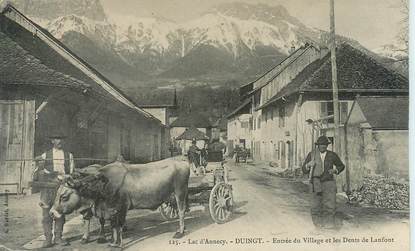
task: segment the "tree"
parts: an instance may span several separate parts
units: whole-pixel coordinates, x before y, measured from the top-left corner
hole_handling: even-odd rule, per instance
[[[400,11],[403,16],[400,23],[401,25],[400,31],[397,36],[397,41],[398,39],[399,43],[404,47],[402,48],[397,49],[397,51],[401,51],[406,53],[407,56],[403,57],[400,61],[403,61],[408,67],[409,63],[409,56],[408,58],[409,52],[409,4],[409,0],[400,0],[399,6],[400,10]]]

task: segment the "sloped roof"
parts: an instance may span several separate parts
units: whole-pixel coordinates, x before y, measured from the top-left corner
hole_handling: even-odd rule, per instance
[[[240,88],[243,88],[253,84],[254,83],[259,81],[263,81],[260,87],[267,84],[267,82],[277,74],[281,72],[281,64],[288,61],[298,55],[296,55],[300,50],[304,50],[314,45],[307,43],[304,45],[299,47],[294,51],[287,56],[286,58],[263,74],[255,79],[255,80],[241,86]]]
[[[368,122],[373,129],[384,130],[408,130],[409,110],[409,101],[408,97],[359,97],[356,101],[361,109]]]
[[[228,119],[238,114],[245,108],[249,105],[251,104],[251,98],[250,98],[246,100],[239,106],[233,111],[226,116],[227,119],[228,117]]]
[[[409,89],[409,81],[403,76],[393,71],[389,70],[377,62],[372,58],[366,54],[346,43],[342,43],[336,50],[336,56],[338,80],[338,86],[339,92],[348,91],[360,92],[365,90],[382,91],[400,91],[407,92]],[[268,101],[258,109],[263,108],[280,99],[284,96],[288,96],[298,92],[322,92],[331,90],[332,83],[330,53],[322,59],[317,60],[309,65],[292,80],[289,84],[284,87]]]
[[[258,86],[250,91],[247,95],[253,94],[269,84],[269,83],[279,75],[288,67],[294,62],[302,57],[302,55],[312,48],[318,48],[311,44],[307,43],[297,49],[288,56],[285,59],[270,70],[256,80],[252,82],[252,86],[253,85],[257,82]],[[249,86],[249,84],[246,85],[241,87],[240,89],[246,86]]]
[[[217,128],[221,131],[226,131],[227,129],[227,118],[225,117],[223,117],[219,119],[214,123],[213,127]]]
[[[187,129],[183,132],[183,133],[176,138],[176,140],[180,140],[184,139],[186,140],[190,140],[194,139],[199,140],[209,139],[206,135],[206,134],[199,130],[195,127],[191,127]]]
[[[191,113],[189,114],[181,114],[176,120],[172,122],[170,126],[173,127],[189,127],[204,128],[208,128],[212,127],[212,125],[208,117],[200,113]]]
[[[0,84],[38,85],[83,88],[87,88],[90,86],[84,82],[73,77],[50,68],[44,64],[38,59],[30,54],[6,35],[0,31]]]
[[[2,38],[7,37],[8,39],[1,42],[10,47],[18,45],[14,50],[20,52],[11,56],[15,58],[15,63],[24,63],[23,66],[28,67],[28,65],[33,66],[33,64],[27,64],[32,60],[37,61],[36,68],[24,74],[17,80],[27,84],[32,78],[39,79],[31,84],[42,83],[42,78],[40,74],[34,74],[35,69],[42,68],[41,72],[48,71],[55,74],[61,81],[63,76],[71,77],[74,83],[82,83],[89,87],[94,93],[120,103],[134,110],[144,116],[154,120],[158,120],[148,113],[139,108],[123,93],[99,72],[80,58],[47,31],[26,17],[10,4],[7,4],[0,14],[0,31]],[[2,74],[10,76],[7,83],[2,84],[16,84],[11,77],[16,75],[10,67],[4,68]],[[46,74],[43,79],[43,82],[52,83],[50,74]],[[79,63],[76,67],[70,60]],[[19,70],[29,70],[23,68]],[[42,63],[39,66],[38,62]],[[52,46],[56,47],[55,50]]]

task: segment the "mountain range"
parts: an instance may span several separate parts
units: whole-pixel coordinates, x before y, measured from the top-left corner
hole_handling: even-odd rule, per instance
[[[197,18],[180,24],[158,16],[146,17],[118,16],[104,10],[99,0],[13,0],[12,3],[22,12],[47,30],[85,60],[99,70],[116,84],[124,88],[154,85],[160,86],[181,83],[223,83],[233,79],[244,81],[255,78],[259,74],[263,73],[280,62],[294,49],[309,41],[319,41],[327,32],[308,27],[289,14],[286,8],[280,5],[272,6],[261,4],[235,3],[222,4],[208,11]],[[396,55],[387,54],[394,49],[385,47],[376,52],[392,60]],[[365,49],[357,42],[349,38],[339,37],[372,54],[377,58],[377,55]]]

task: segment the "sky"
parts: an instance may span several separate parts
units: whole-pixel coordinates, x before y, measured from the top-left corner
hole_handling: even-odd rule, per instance
[[[196,18],[214,6],[222,3],[239,1],[253,4],[258,3],[264,3],[270,5],[276,5],[280,4],[286,7],[291,15],[295,16],[307,26],[327,30],[329,29],[329,0],[218,0],[109,0],[101,0],[102,3],[107,13],[123,14],[143,16],[157,15],[180,23]],[[401,0],[335,0],[336,30],[338,34],[344,35],[355,39],[365,46],[370,49],[374,49],[386,44],[394,43],[397,33],[400,29],[400,21],[403,17],[398,7]]]

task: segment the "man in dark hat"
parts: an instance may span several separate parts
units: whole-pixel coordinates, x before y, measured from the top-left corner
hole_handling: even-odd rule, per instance
[[[189,147],[188,152],[188,159],[193,168],[192,168],[194,173],[197,174],[197,171],[200,164],[200,157],[201,149],[197,147],[196,142],[197,142],[195,138],[193,138],[192,141],[192,145]]]
[[[305,174],[309,174],[312,195],[311,212],[312,221],[316,227],[321,228],[331,229],[335,228],[336,196],[337,190],[335,176],[339,174],[344,170],[345,166],[336,153],[327,150],[328,145],[332,142],[325,136],[320,136],[315,144],[317,147],[312,150],[308,155],[302,167],[302,169]]]
[[[37,158],[39,160],[36,172],[41,179],[41,181],[52,182],[56,182],[58,175],[68,175],[73,172],[75,166],[73,156],[70,152],[65,151],[63,148],[63,142],[65,135],[61,132],[56,132],[48,136],[52,144],[52,148],[45,152]],[[42,248],[47,248],[57,244],[63,246],[70,245],[67,241],[62,238],[63,227],[65,222],[65,217],[63,216],[58,219],[53,219],[49,213],[50,209],[54,202],[56,194],[57,187],[46,187],[41,189],[40,194],[40,205],[42,209],[42,224],[45,237],[45,241]],[[52,228],[54,229],[54,242],[52,240]],[[54,228],[53,227],[54,222]]]

